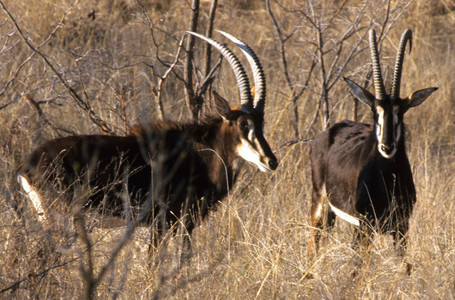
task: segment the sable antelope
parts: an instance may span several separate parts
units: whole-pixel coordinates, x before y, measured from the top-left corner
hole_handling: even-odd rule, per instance
[[[239,46],[252,66],[256,91],[253,99],[247,75],[240,61],[225,45],[193,32],[189,33],[206,41],[220,51],[233,69],[240,90],[241,107],[233,110],[227,101],[214,91],[215,107],[219,115],[207,117],[199,122],[185,123],[162,122],[136,126],[128,136],[90,135],[76,135],[47,141],[30,154],[18,171],[18,180],[31,200],[41,220],[46,220],[52,217],[54,211],[62,206],[66,209],[74,205],[72,198],[67,196],[74,194],[74,186],[89,186],[90,193],[82,202],[84,210],[100,212],[102,216],[111,216],[125,218],[128,213],[141,223],[155,226],[159,237],[176,222],[182,222],[190,235],[197,221],[205,217],[211,208],[225,197],[235,181],[237,160],[241,158],[254,164],[263,172],[277,169],[278,162],[263,134],[264,109],[266,93],[265,77],[261,65],[252,48],[229,34],[219,31]],[[119,195],[126,185],[129,198],[129,212],[125,210],[125,200]],[[56,200],[55,195],[65,194],[64,201]],[[49,189],[54,197],[46,197]],[[186,241],[188,248],[190,242],[188,237]]]
[[[317,249],[324,217],[327,221],[327,227],[333,227],[336,216],[356,226],[355,242],[359,240],[364,244],[369,242],[367,237],[375,225],[380,232],[393,234],[395,246],[403,253],[406,248],[406,233],[408,229],[408,223],[416,198],[416,193],[411,170],[405,148],[405,130],[403,122],[404,115],[408,109],[419,105],[438,88],[433,87],[416,91],[406,98],[400,98],[399,94],[404,54],[407,42],[412,48],[412,33],[409,28],[402,35],[397,53],[390,95],[386,94],[381,72],[375,32],[372,28],[369,35],[374,78],[375,96],[349,79],[345,79],[355,97],[370,107],[373,115],[374,125],[345,120],[335,124],[321,134],[313,143],[311,147],[312,176],[313,190],[312,194],[311,223],[313,228],[308,249],[311,258]],[[323,202],[321,196],[324,184],[330,208],[324,216]]]

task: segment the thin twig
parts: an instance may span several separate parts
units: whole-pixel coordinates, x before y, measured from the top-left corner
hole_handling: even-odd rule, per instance
[[[161,77],[159,77],[158,86],[155,96],[156,102],[158,109],[158,114],[161,120],[165,119],[164,109],[162,99],[162,91],[164,82],[169,75],[173,70],[177,64],[179,60],[180,53],[183,47],[183,42],[185,37],[185,33],[181,39],[179,43],[178,49],[173,62],[170,67],[166,70],[165,74]]]
[[[299,27],[304,18],[300,18],[289,34],[286,37],[282,32],[282,30],[271,8],[270,0],[266,0],[266,7],[269,15],[271,19],[280,41],[280,52],[281,62],[283,66],[283,73],[288,87],[291,92],[290,98],[293,104],[294,118],[293,123],[291,120],[291,125],[293,125],[295,138],[296,137],[297,139],[300,135],[298,128],[299,113],[298,112],[298,105],[297,103],[301,96],[304,92],[309,82],[312,77],[312,73],[317,62],[313,59],[312,64],[305,83],[299,91],[296,91],[296,87],[293,83],[289,73],[288,63],[287,61],[285,43],[292,37]]]
[[[0,5],[9,18],[14,24],[20,35],[28,47],[34,52],[41,56],[45,62],[51,69],[56,75],[61,82],[66,88],[73,99],[75,100],[76,104],[86,112],[87,112],[91,120],[97,125],[106,133],[113,134],[113,131],[109,127],[91,108],[88,102],[85,102],[69,84],[63,77],[63,76],[40,50],[32,45],[30,41],[26,38],[18,24],[15,19],[3,3],[4,2],[0,1]]]
[[[209,21],[206,32],[205,36],[209,38],[213,37],[212,36],[213,28],[216,12],[217,4],[217,0],[212,0],[209,15]],[[210,72],[211,66],[211,45],[208,43],[206,43],[205,54],[204,53],[205,58],[205,62],[204,75],[207,79]]]
[[[286,56],[285,45],[286,41],[290,38],[295,31],[294,31],[289,35],[286,37],[284,37],[280,26],[274,15],[270,5],[270,0],[266,0],[266,7],[280,41],[280,51],[281,61],[283,65],[283,72],[288,86],[291,91],[292,91],[293,87],[293,83],[292,82],[289,74],[287,60]],[[293,29],[296,30],[297,26]]]
[[[35,56],[36,52],[32,52],[30,56],[25,59],[17,68],[13,73],[13,75],[4,86],[1,92],[0,91],[0,96],[2,96],[6,91],[10,85],[17,77],[21,69]],[[44,41],[38,46],[37,45],[37,49],[39,49],[48,43],[51,39],[56,33],[58,29],[62,27],[67,14],[76,6],[77,2],[74,5],[69,8],[64,12],[62,17],[52,31]],[[7,19],[5,19],[5,24],[7,21]],[[0,107],[0,109],[4,108],[5,107]]]
[[[284,148],[286,148],[298,143],[309,143],[313,142],[313,139],[308,139],[298,138],[300,139],[296,139],[288,141],[287,141],[281,145],[281,146],[276,149],[276,153],[277,152],[281,150]]]
[[[60,268],[72,263],[76,261],[81,258],[83,254],[81,254],[81,255],[69,260],[56,265],[54,265],[38,273],[34,274],[30,274],[23,278],[15,282],[11,285],[1,290],[0,289],[0,294],[2,294],[10,290],[12,290],[16,289],[19,285],[25,281],[30,279],[32,277],[40,277],[44,275],[52,270]]]
[[[209,72],[200,84],[199,93],[201,95],[205,94],[205,93],[210,85],[213,81],[215,77],[214,76],[215,71],[221,66],[222,60],[223,58],[221,54],[220,57],[220,58],[213,68]]]

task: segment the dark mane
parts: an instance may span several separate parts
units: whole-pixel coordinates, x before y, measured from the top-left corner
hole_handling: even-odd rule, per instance
[[[210,128],[214,128],[218,126],[222,123],[222,117],[206,116],[197,122],[193,121],[182,122],[170,121],[155,121],[147,123],[142,123],[134,125],[130,130],[128,134],[130,136],[142,136],[144,137],[153,132],[173,131],[184,132],[188,134],[188,137],[198,139],[196,138],[205,136],[206,131]]]

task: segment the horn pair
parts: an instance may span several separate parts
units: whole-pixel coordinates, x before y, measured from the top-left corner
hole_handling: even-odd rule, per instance
[[[230,49],[226,46],[215,40],[194,32],[188,31],[186,32],[197,37],[207,42],[218,50],[228,62],[233,70],[239,87],[241,106],[241,111],[250,112],[254,110],[258,111],[262,114],[264,112],[266,89],[265,77],[263,69],[258,58],[254,52],[246,43],[227,33],[219,30],[216,30],[236,44],[241,49],[248,61],[252,70],[254,78],[255,92],[254,100],[250,88],[248,77],[242,65],[239,60]]]
[[[390,97],[393,99],[399,99],[402,69],[405,50],[408,40],[410,44],[409,53],[412,48],[412,33],[411,29],[408,29],[402,34],[397,52],[396,60],[392,82],[391,89]],[[371,29],[369,33],[370,46],[372,62],[373,66],[373,71],[375,90],[375,95],[378,100],[386,100],[386,94],[382,76],[381,72],[379,56],[377,47],[376,34],[374,29]]]

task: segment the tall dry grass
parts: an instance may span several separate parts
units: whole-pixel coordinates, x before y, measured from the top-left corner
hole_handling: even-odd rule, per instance
[[[413,51],[405,59],[402,96],[420,88],[438,86],[439,90],[422,105],[407,114],[408,151],[418,195],[418,201],[411,219],[410,244],[404,259],[396,255],[389,236],[377,236],[370,253],[354,251],[351,247],[352,228],[341,222],[329,233],[317,258],[311,262],[306,255],[309,230],[308,220],[311,183],[307,142],[280,147],[294,138],[292,90],[285,80],[279,52],[280,41],[263,1],[226,1],[219,4],[215,26],[241,38],[255,49],[265,68],[268,86],[266,114],[266,136],[281,162],[275,173],[263,174],[245,165],[238,183],[227,197],[193,234],[193,256],[181,269],[178,264],[179,236],[169,239],[169,244],[148,255],[148,230],[139,228],[103,277],[94,294],[98,298],[235,299],[253,298],[368,299],[455,299],[455,182],[454,121],[455,13],[454,6],[450,0],[418,1],[391,1],[390,30],[382,45],[382,65],[390,72],[398,39],[404,28],[411,28],[414,34]],[[93,229],[89,234],[93,272],[84,275],[89,263],[86,244],[80,239],[69,248],[53,249],[18,189],[14,174],[19,163],[33,147],[47,139],[73,133],[100,133],[99,129],[75,103],[47,65],[23,43],[12,23],[2,10],[0,14],[0,135],[0,267],[0,298],[77,298],[85,296],[89,276],[96,276],[107,263],[126,228]],[[82,1],[74,6],[72,1],[4,1],[29,40],[36,46],[42,44],[65,16],[60,26],[40,49],[81,95],[87,96],[93,110],[119,134],[125,133],[124,119],[128,125],[158,117],[152,93],[158,82],[150,66],[160,75],[167,69],[157,61],[157,57],[172,63],[179,40],[187,26],[190,14],[187,1],[152,1],[143,7],[154,23],[155,43],[147,19],[135,1]],[[324,33],[338,39],[349,22],[362,12],[358,38],[372,18],[378,25],[384,20],[387,3],[383,1],[288,1],[272,2],[272,9],[284,33],[295,32],[285,44],[289,75],[295,88],[299,88],[307,78],[314,51],[314,32],[299,12],[312,10],[322,23],[335,14],[337,22]],[[321,91],[320,70],[317,66],[307,88],[296,103],[299,114],[297,126],[301,138],[312,138],[322,131],[322,117],[315,112]],[[190,116],[184,104],[182,83],[174,76],[165,81],[163,93],[165,112],[170,119],[181,120]],[[337,81],[330,93],[331,122],[352,117],[353,101],[342,81]],[[342,74],[362,81],[368,70],[368,51],[360,51]],[[234,79],[228,68],[223,67],[213,87],[224,96],[237,100]],[[43,117],[39,117],[24,95],[42,102]],[[209,3],[202,1],[200,32],[205,29]],[[360,106],[359,120],[370,121],[369,110]],[[18,203],[25,216],[20,220],[11,206]],[[331,40],[327,40],[328,59],[333,59]],[[412,266],[411,275],[406,275],[407,264]]]

